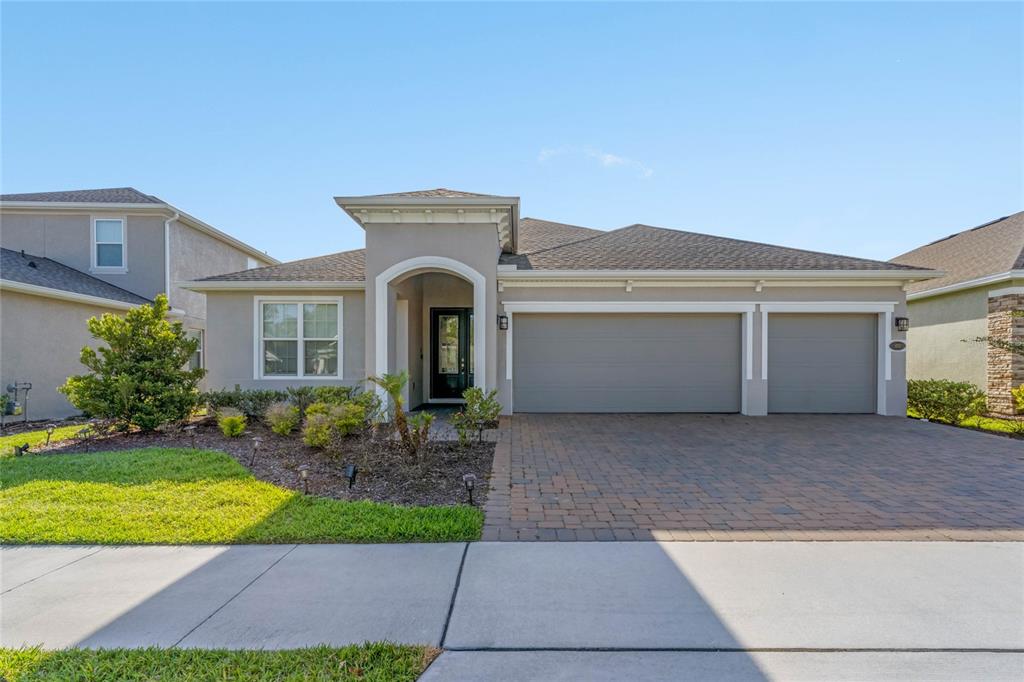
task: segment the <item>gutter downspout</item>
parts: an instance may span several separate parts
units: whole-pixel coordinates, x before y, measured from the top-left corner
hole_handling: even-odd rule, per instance
[[[165,279],[164,285],[165,293],[168,299],[168,306],[171,302],[170,298],[171,288],[171,268],[170,245],[170,224],[180,218],[180,212],[175,211],[173,215],[164,221],[164,257]]]

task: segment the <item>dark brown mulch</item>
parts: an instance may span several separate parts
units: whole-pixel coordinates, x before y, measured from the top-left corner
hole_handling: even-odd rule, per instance
[[[340,456],[306,446],[297,433],[283,438],[259,424],[251,426],[244,436],[230,439],[222,435],[213,420],[196,421],[194,444],[197,448],[225,451],[250,470],[256,478],[295,490],[303,489],[298,467],[307,465],[308,494],[350,500],[369,500],[414,506],[464,504],[469,500],[463,477],[466,473],[475,475],[474,502],[479,505],[485,500],[495,447],[493,442],[475,443],[465,449],[450,441],[432,441],[418,464],[410,464],[399,453],[395,442],[384,438],[354,437],[340,441]],[[151,433],[130,433],[58,443],[44,451],[49,454],[122,450],[146,447],[192,447],[192,438],[178,427]],[[354,463],[360,469],[351,491],[344,473],[345,464]],[[251,464],[254,436],[262,438],[255,462]]]

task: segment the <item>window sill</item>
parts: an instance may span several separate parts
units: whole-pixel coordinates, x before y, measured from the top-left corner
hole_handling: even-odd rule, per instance
[[[276,380],[305,381],[341,381],[345,379],[340,376],[302,376],[292,375],[288,376],[282,375],[273,375],[271,376],[259,376],[255,377],[255,380],[267,380],[271,381]]]
[[[95,274],[128,274],[128,267],[114,267],[94,266],[90,268],[89,272]]]

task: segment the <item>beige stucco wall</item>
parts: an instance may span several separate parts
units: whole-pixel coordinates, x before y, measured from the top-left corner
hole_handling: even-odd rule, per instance
[[[232,388],[236,385],[246,388],[266,388],[281,389],[290,385],[352,385],[361,383],[365,379],[364,360],[364,295],[362,291],[336,290],[297,291],[293,290],[267,291],[255,291],[207,292],[206,362],[208,371],[205,384],[209,389]],[[254,379],[254,300],[256,296],[265,298],[303,296],[337,296],[343,298],[342,339],[342,380]]]
[[[147,298],[152,298],[164,290],[165,277],[164,248],[164,219],[159,216],[141,216],[110,212],[71,214],[10,213],[5,211],[0,217],[0,246],[48,258],[86,273]],[[122,274],[91,272],[91,222],[93,217],[114,217],[126,219],[126,246],[125,261],[128,271]]]
[[[911,328],[908,334],[908,379],[946,379],[971,382],[984,390],[986,385],[986,347],[984,343],[964,342],[987,334],[988,286],[909,302],[908,306]]]
[[[802,287],[765,287],[759,293],[752,287],[634,287],[632,292],[626,292],[624,286],[605,287],[517,287],[506,282],[505,289],[499,296],[499,305],[511,301],[593,301],[626,302],[655,301],[765,303],[778,302],[896,302],[894,316],[906,316],[905,294],[900,287],[834,286]],[[748,413],[756,415],[767,413],[767,382],[761,379],[761,314],[753,315],[752,380],[743,380],[748,396]],[[906,353],[890,351],[892,379],[886,382],[886,415],[906,415]],[[496,358],[498,398],[507,410],[512,401],[512,385],[506,378],[505,357],[506,332],[498,331],[496,335],[498,351]],[[892,340],[902,340],[906,336],[892,329]]]
[[[96,345],[87,329],[87,319],[108,312],[123,314],[123,310],[110,310],[95,306],[2,290],[0,294],[0,390],[15,381],[29,381],[34,385],[29,394],[28,419],[64,418],[78,413],[56,389],[71,375],[82,373],[86,370],[79,362],[80,350],[87,345]]]
[[[170,237],[171,255],[171,291],[169,298],[172,307],[184,310],[187,315],[183,323],[190,328],[204,328],[206,316],[206,295],[174,286],[178,282],[198,279],[214,275],[245,270],[248,266],[249,255],[235,247],[175,220],[171,225]],[[261,261],[259,265],[265,265],[269,261]]]
[[[408,259],[425,256],[441,257],[459,261],[479,273],[485,280],[486,310],[474,311],[475,315],[484,315],[486,333],[484,341],[487,357],[487,366],[482,374],[477,370],[477,380],[483,379],[487,387],[496,387],[496,341],[497,289],[496,276],[499,247],[496,227],[491,224],[432,224],[373,224],[367,227],[366,244],[366,367],[369,372],[375,371],[376,363],[375,336],[375,282],[377,275],[389,268]],[[389,287],[388,318],[389,337],[388,352],[388,368],[394,369],[394,300],[399,295],[396,287],[409,278],[437,270],[429,269],[407,272],[395,279]],[[425,299],[423,306],[428,316],[431,302]],[[424,283],[423,294],[427,298],[429,287]],[[426,392],[426,384],[422,384],[422,390]]]

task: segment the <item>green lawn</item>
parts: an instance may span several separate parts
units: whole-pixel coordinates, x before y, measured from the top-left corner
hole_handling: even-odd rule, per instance
[[[296,542],[423,542],[479,540],[483,521],[482,511],[470,506],[406,507],[363,501],[352,502],[309,496],[255,479],[245,468],[223,452],[183,449],[151,448],[137,450],[80,454],[9,456],[0,459],[0,543],[93,544],[285,543]]]
[[[92,682],[137,681],[141,682],[202,681],[210,680],[267,682],[302,681],[350,681],[411,682],[418,677],[436,654],[435,650],[424,647],[376,643],[341,648],[319,647],[304,649],[272,651],[239,651],[184,649],[76,649],[48,652],[37,649],[0,649],[0,679],[10,682],[24,682],[40,680],[88,680]]]
[[[29,431],[0,437],[0,454],[8,454],[14,451],[15,447],[26,444],[30,444],[30,450],[47,443],[47,430],[41,430]],[[51,443],[70,439],[86,426],[83,423],[74,425],[57,427],[51,437]]]
[[[958,426],[969,428],[1008,434],[1019,434],[1024,435],[1024,422],[993,417],[981,416],[976,416],[963,420]],[[908,416],[917,419],[921,417],[912,410],[908,410]]]

